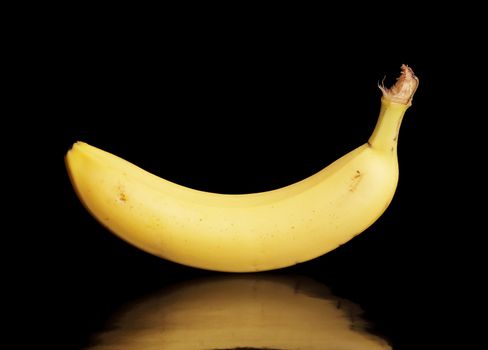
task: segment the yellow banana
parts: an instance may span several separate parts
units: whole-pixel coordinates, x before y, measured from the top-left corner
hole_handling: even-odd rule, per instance
[[[391,346],[382,338],[367,332],[369,324],[363,319],[361,307],[347,300],[334,296],[325,285],[304,277],[276,276],[267,276],[252,274],[195,280],[171,287],[144,298],[124,307],[108,324],[106,330],[97,334],[88,350],[131,350],[170,349],[174,350],[199,349],[257,349],[297,349],[322,350],[326,349],[369,350],[392,350]]]
[[[396,189],[398,177],[397,145],[399,128],[404,114],[411,102],[419,81],[410,68],[403,65],[401,75],[392,89],[382,88],[381,111],[374,131],[368,142],[345,155],[314,175],[289,186],[267,192],[233,195],[210,193],[184,187],[158,177],[114,155],[82,142],[76,142],[66,156],[66,163],[72,183],[80,199],[91,213],[104,225],[121,238],[147,252],[175,262],[204,269],[233,272],[246,272],[276,269],[313,259],[330,251],[362,232],[378,219],[388,206]]]

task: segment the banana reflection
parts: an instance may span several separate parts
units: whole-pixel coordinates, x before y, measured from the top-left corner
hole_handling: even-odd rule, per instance
[[[297,277],[250,275],[226,276],[191,281],[147,298],[131,305],[112,321],[108,330],[98,335],[89,350],[106,350],[110,349],[127,350],[158,350],[162,349],[181,350],[280,349],[304,349],[365,350],[392,349],[382,338],[366,333],[359,307],[348,301],[333,296],[325,286],[307,278]]]

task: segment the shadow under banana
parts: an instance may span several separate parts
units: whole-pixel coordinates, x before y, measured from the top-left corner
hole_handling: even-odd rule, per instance
[[[361,309],[351,302],[332,295],[326,286],[308,278],[298,277],[259,275],[228,275],[218,277],[193,280],[167,289],[134,303],[123,310],[109,323],[109,327],[94,338],[89,350],[130,350],[183,349],[199,350],[304,349],[363,350],[392,349],[386,341],[366,331],[367,324],[361,317]]]

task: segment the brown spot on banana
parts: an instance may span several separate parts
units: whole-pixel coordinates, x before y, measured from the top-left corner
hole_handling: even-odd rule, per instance
[[[120,184],[117,188],[117,199],[121,202],[127,202],[127,196],[124,189]]]
[[[354,192],[362,179],[363,175],[360,171],[361,170],[356,170],[356,172],[353,176],[351,180],[351,185],[350,183],[349,190],[350,192]]]

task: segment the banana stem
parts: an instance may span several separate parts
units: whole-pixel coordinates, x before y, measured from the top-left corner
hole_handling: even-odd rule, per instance
[[[413,97],[419,83],[418,79],[414,74],[412,69],[406,65],[401,66],[402,71],[400,76],[394,86],[389,89],[383,86],[379,86],[383,94],[381,101],[381,109],[377,124],[368,142],[371,147],[378,149],[392,152],[396,152],[399,130],[405,111],[411,106]]]

